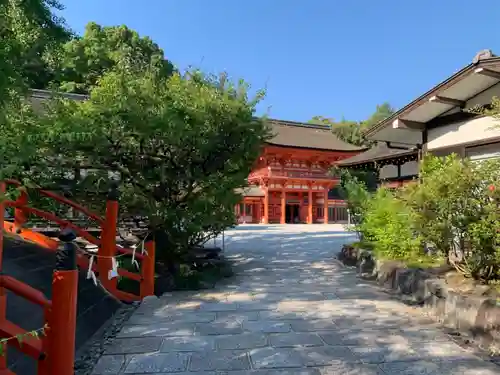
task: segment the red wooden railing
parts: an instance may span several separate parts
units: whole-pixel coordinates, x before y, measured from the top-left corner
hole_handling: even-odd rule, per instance
[[[76,308],[78,273],[76,265],[86,270],[89,266],[89,256],[83,253],[73,254],[75,266],[57,265],[53,273],[52,288],[52,300],[48,300],[43,293],[24,283],[10,276],[2,274],[3,244],[3,229],[0,233],[0,338],[9,339],[6,343],[38,361],[37,375],[73,375],[76,322]],[[97,273],[102,286],[122,301],[136,301],[154,294],[155,242],[150,240],[144,244],[147,252],[135,254],[135,258],[141,262],[140,273],[134,273],[118,267],[118,276],[135,280],[140,283],[140,294],[136,295],[118,289],[116,278],[109,279],[108,274],[112,267],[112,258],[120,254],[133,256],[133,250],[117,246],[116,239],[118,212],[118,202],[116,197],[108,196],[105,218],[103,218],[78,204],[53,192],[39,189],[39,194],[64,204],[86,215],[97,223],[101,229],[101,237],[97,238],[69,221],[59,218],[55,214],[34,208],[29,206],[29,196],[24,190],[16,201],[0,200],[0,227],[54,251],[63,251],[57,241],[23,228],[29,215],[35,215],[58,224],[64,230],[70,229],[77,235],[98,246],[97,262],[93,264],[93,271]],[[45,335],[37,337],[27,335],[21,343],[13,338],[25,335],[26,331],[6,319],[6,289],[44,308],[45,324]],[[7,368],[6,349],[0,359],[0,375],[16,375]],[[14,223],[5,221],[4,214],[6,207],[15,207]],[[4,193],[8,184],[20,187],[19,181],[7,180],[0,183],[0,194]]]
[[[6,206],[15,207],[14,224],[5,223],[4,227],[9,231],[16,232],[41,245],[56,251],[58,242],[23,228],[29,215],[34,215],[57,224],[62,228],[69,228],[82,238],[99,247],[96,256],[97,261],[93,265],[93,271],[98,272],[98,276],[101,283],[107,290],[121,300],[129,302],[142,300],[145,296],[154,295],[154,279],[155,245],[154,241],[145,242],[145,254],[139,253],[134,254],[135,259],[141,262],[140,273],[134,273],[122,268],[118,268],[119,276],[140,282],[140,294],[136,295],[118,289],[116,279],[108,280],[108,273],[112,268],[112,257],[119,255],[127,255],[132,256],[133,250],[117,246],[116,239],[119,203],[116,198],[108,197],[104,218],[82,206],[68,199],[53,192],[42,189],[38,191],[40,195],[50,198],[88,216],[101,228],[101,237],[98,238],[68,220],[62,219],[52,213],[29,206],[29,196],[24,190],[16,201],[5,201]],[[89,266],[89,256],[82,254],[78,254],[78,265],[86,270]],[[5,180],[7,184],[20,187],[21,183],[14,180]]]
[[[298,170],[280,169],[271,167],[267,167],[254,171],[249,174],[248,179],[250,181],[262,178],[281,178],[302,179],[306,180],[311,179],[319,179],[323,180],[336,181],[340,178],[333,176],[329,175],[326,170],[323,172],[312,171],[302,170]]]

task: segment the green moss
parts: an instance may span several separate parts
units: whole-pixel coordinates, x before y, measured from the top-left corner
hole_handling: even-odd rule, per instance
[[[437,258],[425,256],[420,256],[422,257],[414,257],[407,259],[401,260],[410,268],[433,268],[441,266],[447,262],[444,258]]]
[[[392,258],[385,256],[381,256],[377,255],[376,257],[379,259],[388,260],[393,260],[398,261],[404,264],[409,268],[433,268],[441,266],[446,264],[446,260],[441,257],[432,257],[424,255],[409,255],[403,258]]]

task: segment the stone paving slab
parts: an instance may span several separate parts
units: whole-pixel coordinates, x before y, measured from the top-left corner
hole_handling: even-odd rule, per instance
[[[260,313],[257,311],[245,311],[241,312],[217,312],[217,320],[223,320],[223,319],[239,321],[241,322],[246,321],[255,321],[260,319]]]
[[[113,345],[106,348],[105,353],[108,354],[133,354],[153,352],[159,351],[163,343],[163,338],[159,337],[141,337],[139,338],[117,338],[114,340]]]
[[[194,353],[191,358],[190,367],[190,371],[205,371],[220,370],[224,371],[247,370],[251,369],[248,353],[243,350],[234,351],[226,350],[220,350],[215,353],[210,352],[198,353]]]
[[[269,338],[268,340],[267,336],[260,333],[245,333],[240,335],[220,336],[216,337],[217,348],[222,350],[227,349],[247,349],[258,348],[268,346]]]
[[[159,352],[176,352],[181,351],[188,352],[207,351],[216,350],[216,341],[214,337],[181,336],[179,337],[164,337]]]
[[[172,322],[166,323],[157,323],[159,324],[152,323],[145,325],[130,325],[123,327],[116,337],[120,338],[141,337],[149,336],[152,337],[175,336],[182,336],[193,335],[196,327],[195,324],[191,324]]]
[[[94,369],[93,375],[151,374],[204,375],[494,375],[500,374],[500,367],[459,346],[432,321],[423,318],[419,310],[396,301],[373,285],[357,278],[352,270],[342,267],[331,258],[349,236],[336,225],[290,225],[286,226],[246,226],[226,233],[226,255],[234,261],[236,277],[213,291],[169,293],[159,298],[147,298],[108,347]]]
[[[188,361],[191,355],[184,353],[146,353],[144,354],[138,354],[131,356],[125,365],[126,365],[124,372],[126,374],[137,374],[160,373],[168,373],[184,371],[187,369]]]
[[[297,347],[322,346],[325,345],[323,341],[320,336],[314,333],[294,333],[274,334],[269,336],[269,340],[270,346],[278,348]]]

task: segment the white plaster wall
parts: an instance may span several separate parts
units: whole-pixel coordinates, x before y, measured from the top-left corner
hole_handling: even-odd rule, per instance
[[[457,147],[453,147],[442,149],[436,149],[431,151],[431,154],[435,156],[442,157],[449,155],[453,153],[457,154],[460,157],[465,157],[465,147],[463,146],[455,146]]]
[[[500,143],[494,143],[492,144],[484,145],[473,147],[468,148],[465,150],[466,156],[473,160],[478,160],[495,159],[500,158]]]
[[[495,96],[500,97],[500,84],[498,84],[488,89],[476,96],[470,99],[466,102],[465,108],[470,108],[475,106],[476,105],[483,105],[491,103],[493,97]]]
[[[401,166],[401,176],[405,176],[416,175],[418,174],[418,162],[416,161],[409,161],[402,165]]]
[[[379,172],[379,178],[383,179],[385,178],[389,178],[398,177],[398,171],[397,166],[393,165],[387,165],[383,167],[382,167]]]
[[[481,117],[475,119],[459,122],[428,130],[428,137],[427,150],[429,151],[441,148],[451,147],[472,142],[482,141],[497,137],[500,137],[500,121],[491,117]]]

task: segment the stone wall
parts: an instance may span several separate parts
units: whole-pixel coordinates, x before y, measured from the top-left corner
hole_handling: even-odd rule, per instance
[[[471,339],[484,347],[500,351],[500,299],[478,295],[459,293],[450,288],[443,276],[452,269],[451,265],[433,269],[407,268],[402,262],[376,260],[370,251],[355,248],[345,244],[337,258],[346,265],[356,267],[360,277],[374,280],[380,285],[388,289],[407,303],[419,305],[431,316],[456,333]]]

